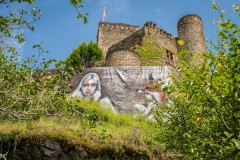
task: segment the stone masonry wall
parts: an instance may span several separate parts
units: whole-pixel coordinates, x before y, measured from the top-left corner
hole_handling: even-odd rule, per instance
[[[157,27],[155,23],[151,22],[147,22],[146,24],[145,22],[144,28],[145,36],[150,37],[153,41],[157,42],[163,47],[169,50],[174,53],[177,53],[177,44],[176,37],[173,36],[169,33],[168,33],[162,29]]]
[[[138,55],[138,54],[135,53],[129,50],[116,50],[114,51],[109,53],[106,58],[106,66],[110,67],[119,66],[140,66],[140,59]]]
[[[119,159],[117,160],[136,159],[150,159],[150,156],[145,153],[141,153],[130,148],[124,149],[121,154],[116,154],[116,150],[109,148],[101,148],[101,151],[96,149],[95,150],[85,146],[75,145],[68,145],[67,142],[59,141],[50,139],[46,139],[42,142],[38,141],[36,142],[31,139],[22,139],[17,141],[1,142],[0,148],[1,152],[0,153],[7,153],[6,157],[0,157],[0,159],[13,160],[112,160]]]
[[[110,52],[111,52],[115,50],[123,49],[132,50],[132,46],[133,47],[137,45],[141,45],[142,40],[142,36],[143,37],[145,33],[144,34],[144,29],[142,28],[140,29],[135,32],[130,36],[126,38],[115,44],[109,48],[107,54]]]
[[[106,53],[109,47],[118,42],[129,36],[136,31],[140,29],[140,26],[135,25],[131,25],[119,23],[101,22],[99,22],[98,32],[98,36],[97,42],[98,40],[98,46],[102,49],[104,53],[104,58],[106,55]]]

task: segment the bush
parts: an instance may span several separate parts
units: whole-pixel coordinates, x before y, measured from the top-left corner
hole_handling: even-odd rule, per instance
[[[193,60],[195,55],[191,54],[191,59],[183,59],[188,49],[186,48],[178,54],[181,60],[178,65],[178,74],[173,76],[173,84],[167,88],[164,88],[168,91],[170,102],[167,106],[163,106],[166,110],[168,114],[162,112],[163,107],[158,109],[158,122],[166,131],[166,141],[168,148],[180,151],[183,155],[184,159],[240,159],[240,99],[240,77],[239,73],[240,69],[240,28],[230,20],[225,20],[223,13],[225,12],[220,10],[218,5],[214,2],[213,9],[221,11],[220,20],[218,23],[219,30],[217,35],[219,39],[217,44],[213,46],[216,53],[209,52],[203,53],[200,58],[201,64],[196,64]],[[239,12],[239,9],[235,8],[235,11]]]
[[[48,67],[55,60],[42,61],[40,68],[36,67],[37,61],[32,58],[29,58],[20,62],[18,58],[19,56],[17,53],[13,52],[10,56],[6,56],[1,49],[0,54],[0,66],[1,70],[0,79],[0,120],[10,119],[13,120],[19,120],[37,118],[41,116],[45,116],[52,115],[56,114],[61,111],[61,106],[67,92],[66,82],[67,74],[62,70],[56,70],[58,73],[54,75],[52,74]]]

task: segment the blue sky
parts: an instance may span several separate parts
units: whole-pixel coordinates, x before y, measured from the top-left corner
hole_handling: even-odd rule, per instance
[[[47,58],[53,58],[59,60],[63,60],[68,57],[72,50],[78,46],[82,42],[96,41],[97,30],[99,21],[102,21],[103,15],[103,8],[106,7],[108,15],[105,19],[106,22],[116,22],[137,25],[143,26],[148,21],[152,21],[156,23],[158,27],[160,27],[164,29],[175,36],[177,36],[177,21],[183,16],[187,14],[197,14],[202,17],[205,33],[205,39],[215,39],[216,25],[213,24],[213,20],[218,20],[218,13],[211,10],[212,4],[212,0],[131,0],[83,0],[84,7],[82,10],[83,13],[89,13],[88,19],[88,23],[84,25],[83,20],[76,18],[77,13],[74,7],[70,5],[69,0],[37,0],[31,8],[38,6],[42,11],[42,19],[34,24],[35,28],[34,32],[29,30],[21,31],[25,34],[26,42],[24,45],[19,46],[22,53],[22,58],[25,58],[35,53],[32,49],[32,46],[40,42],[44,42],[43,48],[49,51]],[[240,26],[240,21],[236,14],[233,14],[232,9],[232,3],[239,4],[239,0],[218,0],[216,1],[222,3],[222,9],[226,10],[227,16]],[[23,8],[29,8],[26,4]],[[3,11],[0,10],[1,15]]]

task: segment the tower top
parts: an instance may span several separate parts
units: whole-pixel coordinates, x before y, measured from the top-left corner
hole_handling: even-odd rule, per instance
[[[198,22],[202,23],[202,20],[200,16],[196,14],[188,14],[184,16],[179,19],[177,25],[178,26],[188,23],[193,23],[195,21],[200,21]]]

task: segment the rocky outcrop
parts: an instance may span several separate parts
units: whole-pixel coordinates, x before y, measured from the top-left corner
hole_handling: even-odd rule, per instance
[[[1,153],[0,154],[0,160],[1,158],[1,154],[3,159],[12,160],[114,160],[139,159],[150,159],[147,154],[139,153],[136,151],[129,149],[124,149],[121,154],[120,154],[112,149],[104,148],[96,150],[81,146],[71,146],[65,143],[66,142],[61,142],[49,139],[44,139],[46,140],[38,142],[31,140],[25,139],[20,141],[13,140],[9,142],[1,142],[0,149]]]

